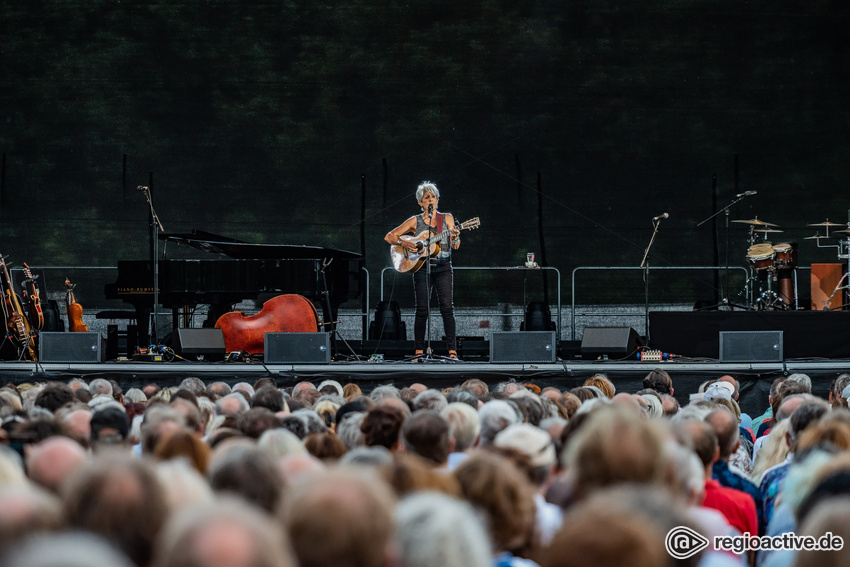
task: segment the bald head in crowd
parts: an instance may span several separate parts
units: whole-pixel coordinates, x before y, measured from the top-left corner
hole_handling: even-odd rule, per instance
[[[71,439],[63,436],[52,436],[37,444],[29,446],[26,452],[26,459],[29,478],[35,483],[52,492],[58,493],[61,486],[68,477],[87,462],[88,456],[85,450],[78,443]]]
[[[174,515],[166,525],[156,548],[154,564],[160,567],[231,567],[298,567],[287,537],[264,515],[255,508],[233,499],[224,499],[214,503],[184,510]]]

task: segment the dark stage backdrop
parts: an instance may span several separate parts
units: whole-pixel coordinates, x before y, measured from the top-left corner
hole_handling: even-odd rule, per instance
[[[483,228],[466,236],[455,263],[470,266],[518,265],[528,251],[561,271],[567,298],[570,273],[576,266],[638,266],[652,232],[651,218],[668,211],[649,259],[653,266],[724,264],[727,241],[730,266],[746,266],[746,224],[724,229],[724,217],[696,226],[743,191],[758,191],[731,208],[730,220],[762,219],[782,226],[774,241],[799,243],[799,264],[836,261],[835,249],[817,247],[807,223],[848,221],[850,83],[847,34],[850,4],[834,1],[645,0],[641,2],[530,0],[291,2],[136,0],[0,0],[0,154],[0,251],[18,265],[96,266],[149,255],[148,208],[136,186],[151,184],[159,217],[170,233],[199,228],[256,243],[305,244],[360,251],[361,184],[365,185],[366,262],[377,299],[380,270],[389,263],[383,234],[417,210],[412,192],[423,179],[435,181],[443,192],[441,207],[463,220],[479,215]],[[723,280],[710,273],[672,273],[653,282],[653,301],[715,299]],[[482,272],[458,290],[457,304],[496,304],[516,295],[493,273]],[[643,288],[611,277],[581,289],[580,302],[642,302]],[[78,290],[90,305],[103,304],[100,280]],[[62,281],[44,282],[55,291]]]

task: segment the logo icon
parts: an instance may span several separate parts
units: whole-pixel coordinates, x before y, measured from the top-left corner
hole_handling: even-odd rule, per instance
[[[680,560],[690,558],[705,549],[709,544],[709,540],[699,533],[688,527],[684,526],[679,526],[670,530],[665,539],[665,546],[668,553],[675,559]]]

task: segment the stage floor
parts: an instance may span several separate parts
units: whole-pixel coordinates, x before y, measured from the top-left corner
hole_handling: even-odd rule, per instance
[[[667,371],[673,379],[676,397],[684,406],[703,381],[727,374],[735,376],[741,383],[740,408],[751,415],[760,415],[766,408],[770,385],[777,376],[803,372],[811,377],[815,394],[826,398],[830,381],[838,374],[850,370],[850,359],[803,359],[772,363],[721,363],[715,360],[681,359],[659,362],[600,360],[563,360],[553,363],[519,364],[438,360],[419,362],[389,361],[366,362],[358,361],[323,364],[273,364],[234,362],[221,363],[199,362],[142,362],[62,363],[0,362],[0,377],[4,383],[30,383],[54,380],[65,381],[78,376],[88,380],[98,377],[113,378],[126,389],[154,382],[164,386],[178,385],[186,376],[197,376],[206,382],[223,381],[233,384],[242,381],[252,383],[262,376],[273,376],[280,387],[290,387],[305,379],[316,384],[325,379],[357,383],[367,392],[379,384],[391,384],[401,387],[418,382],[439,389],[455,386],[470,378],[479,378],[492,386],[503,381],[531,382],[541,387],[554,386],[562,390],[578,387],[593,373],[606,373],[620,391],[634,392],[642,388],[642,380],[653,368],[660,367]]]

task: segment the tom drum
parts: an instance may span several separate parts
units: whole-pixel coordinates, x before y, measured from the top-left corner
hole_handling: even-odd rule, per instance
[[[796,251],[791,244],[785,243],[781,243],[773,246],[775,264],[779,268],[796,268],[797,264]]]
[[[748,250],[747,255],[747,259],[757,270],[766,269],[773,267],[775,253],[772,245],[768,243],[761,243],[751,246]]]

